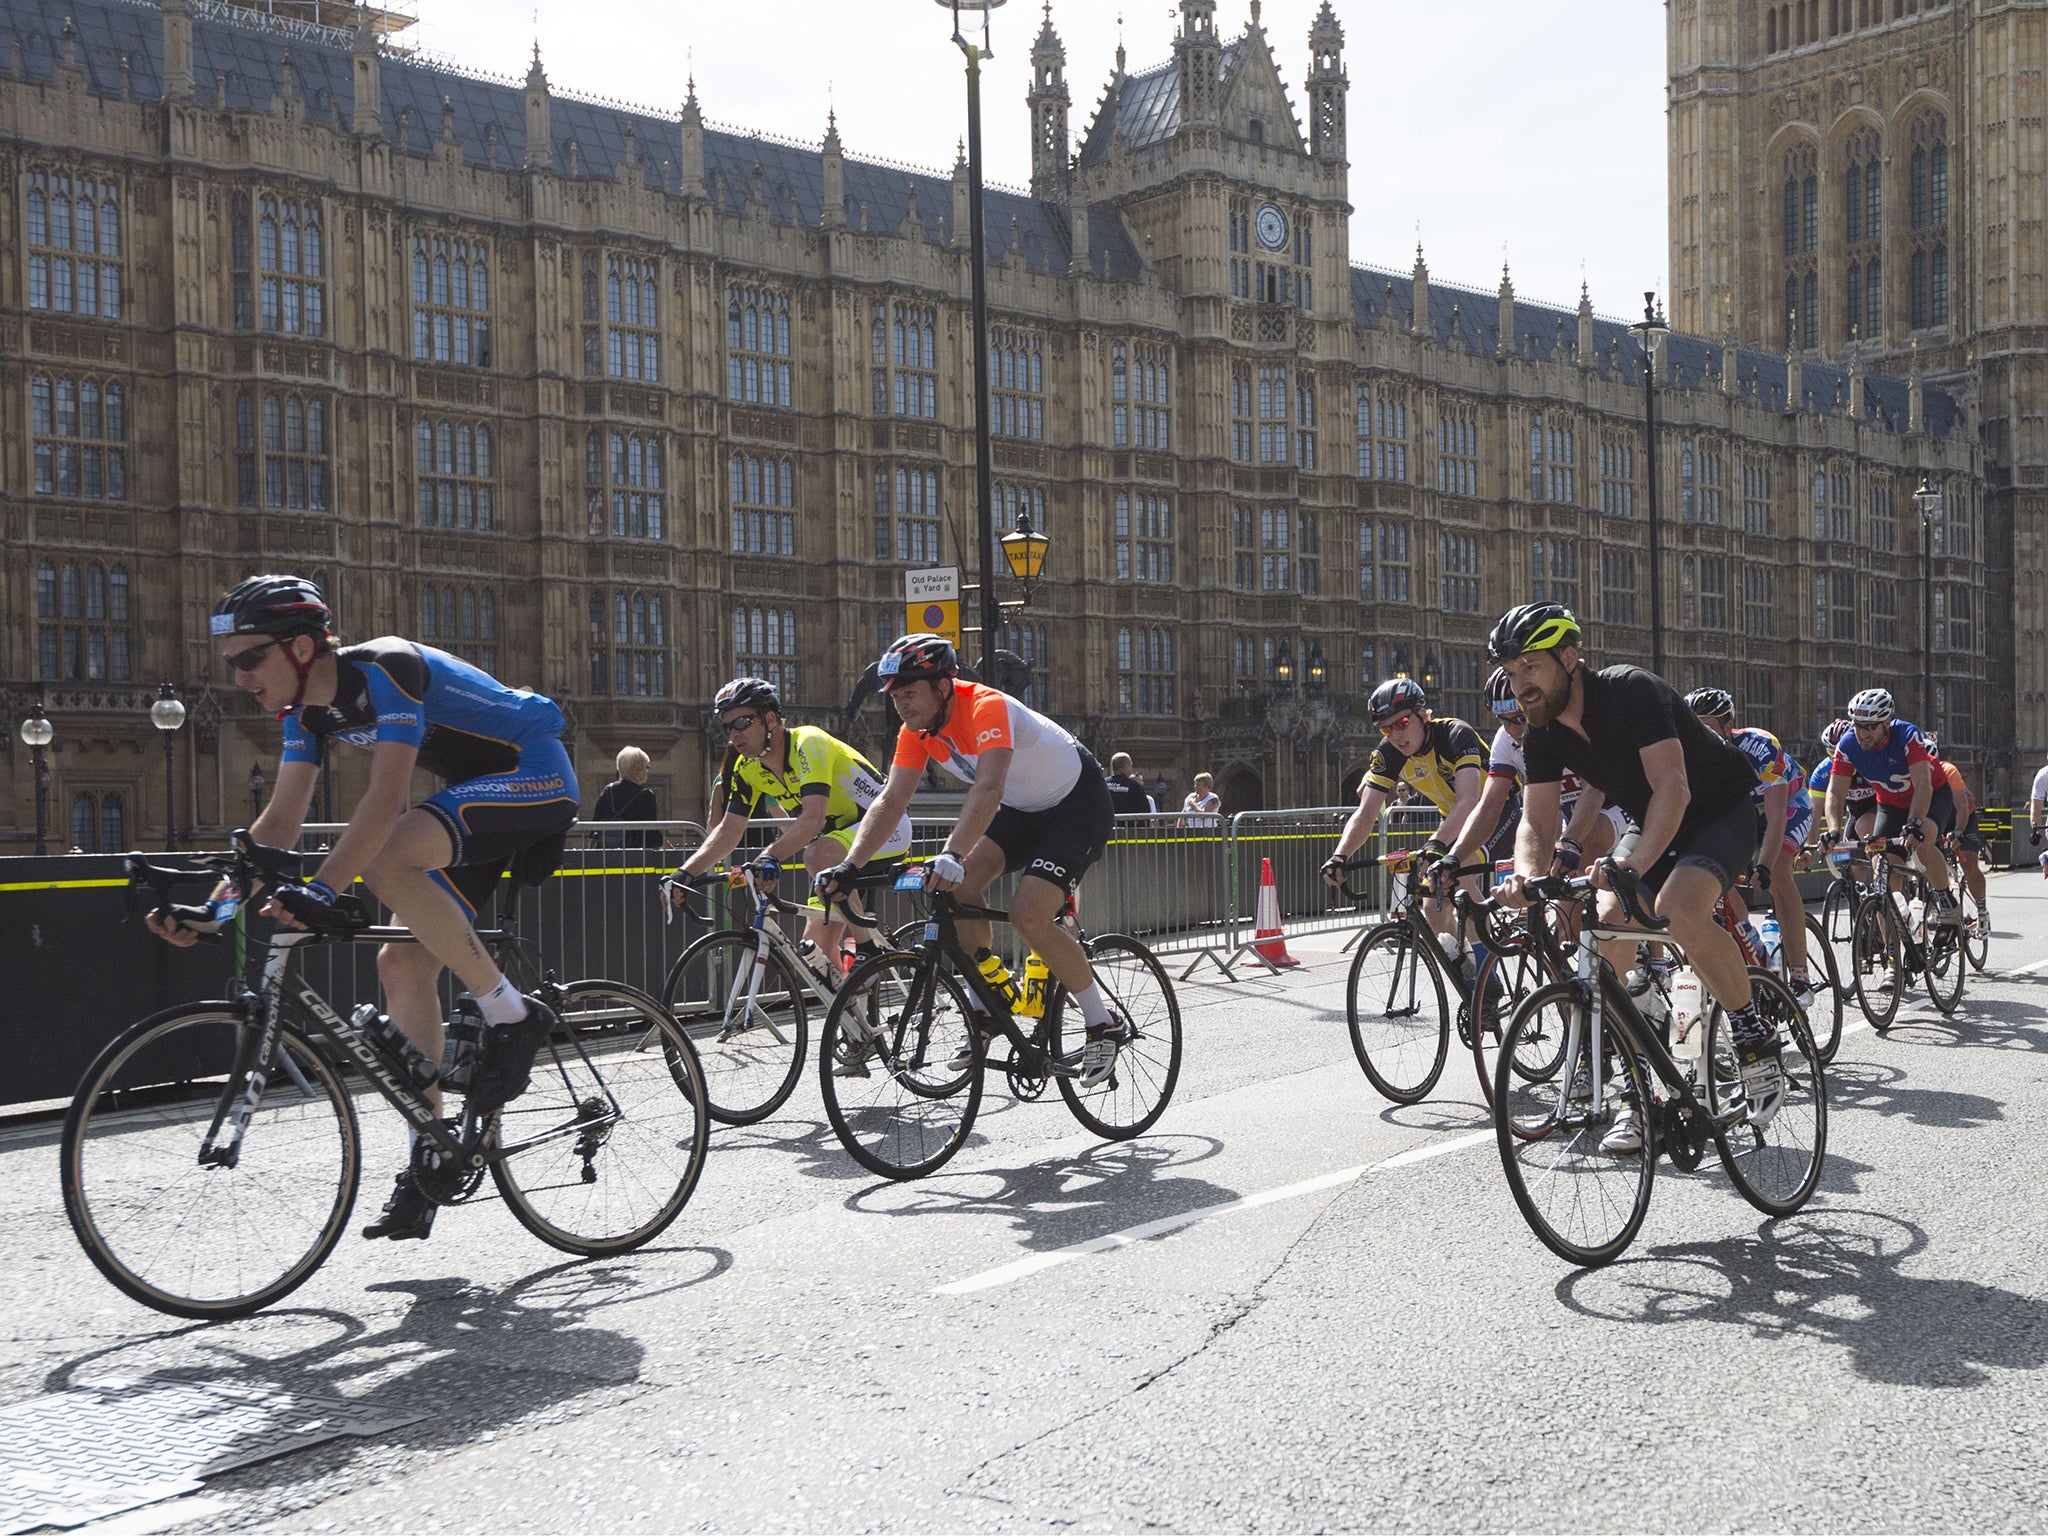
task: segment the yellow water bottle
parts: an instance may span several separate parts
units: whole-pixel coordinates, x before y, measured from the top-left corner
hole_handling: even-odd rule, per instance
[[[1017,1011],[1021,995],[1011,973],[1002,960],[986,947],[975,951],[974,959],[982,977],[1013,1012]]]
[[[1023,999],[1015,1011],[1021,1017],[1042,1018],[1045,1010],[1049,973],[1046,963],[1034,950],[1027,954],[1023,975]]]

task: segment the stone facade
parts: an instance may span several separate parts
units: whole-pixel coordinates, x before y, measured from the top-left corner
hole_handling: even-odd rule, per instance
[[[664,807],[686,817],[705,802],[707,698],[736,669],[776,675],[798,714],[826,720],[901,617],[905,569],[975,559],[967,167],[936,176],[846,156],[835,128],[817,148],[708,126],[694,92],[669,116],[557,92],[537,59],[525,82],[493,82],[356,34],[123,0],[0,0],[0,591],[0,681],[13,723],[40,693],[55,723],[50,835],[126,845],[161,835],[163,753],[144,711],[159,678],[176,681],[194,716],[175,742],[181,828],[245,821],[253,766],[274,772],[277,733],[224,678],[203,623],[214,594],[256,568],[293,568],[323,581],[348,637],[397,631],[443,645],[563,701],[588,794],[627,742],[650,750]],[[1065,56],[1049,20],[1033,50],[1031,191],[987,194],[999,523],[1026,509],[1053,540],[1045,579],[1004,637],[1030,664],[1029,697],[1178,796],[1206,767],[1234,806],[1330,804],[1354,779],[1371,739],[1356,704],[1385,672],[1422,676],[1452,712],[1483,712],[1483,635],[1501,609],[1539,593],[1573,602],[1601,661],[1650,657],[1643,367],[1625,325],[1576,309],[1461,288],[1350,263],[1343,34],[1326,6],[1311,35],[1303,120],[1258,21],[1225,41],[1209,0],[1186,0],[1173,62],[1132,74],[1121,57],[1075,154]],[[1946,487],[1940,676],[1980,686],[1989,616],[1962,617],[1987,576],[1976,427],[1966,398],[1862,369],[1676,334],[1657,364],[1667,669],[1678,683],[1732,686],[1751,717],[1804,745],[1847,691],[1878,677],[1911,696],[1922,587],[1911,492],[1926,474]],[[33,817],[29,755],[12,733],[0,772],[17,849]],[[1941,721],[1965,762],[1977,733],[1967,687]],[[333,791],[345,812],[365,765],[341,754]]]
[[[1672,0],[1669,9],[1671,236],[1675,322],[1690,329],[1731,329],[1745,345],[1798,348],[1810,356],[1921,376],[1965,402],[1981,431],[1985,481],[1983,520],[1985,589],[1976,622],[1988,650],[1979,742],[1994,781],[2020,795],[2048,748],[2048,353],[2048,250],[2043,238],[2048,0]],[[1935,548],[1935,582],[1967,581],[1963,561]],[[1937,689],[1976,663],[1953,653],[1934,658]]]

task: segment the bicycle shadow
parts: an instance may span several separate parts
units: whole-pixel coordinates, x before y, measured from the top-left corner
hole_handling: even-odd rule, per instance
[[[1054,1251],[1091,1238],[1240,1199],[1240,1192],[1203,1178],[1179,1175],[1173,1171],[1219,1156],[1224,1144],[1215,1138],[1176,1133],[1094,1146],[1071,1156],[1015,1167],[940,1173],[911,1186],[885,1182],[853,1194],[844,1204],[851,1212],[913,1218],[933,1213],[984,1214],[1000,1217],[1017,1233],[1020,1246],[1029,1251]]]
[[[451,1449],[591,1393],[630,1387],[639,1380],[645,1348],[627,1333],[589,1324],[587,1317],[607,1307],[680,1292],[713,1281],[732,1268],[732,1254],[718,1248],[670,1246],[597,1260],[573,1258],[496,1287],[457,1275],[373,1284],[365,1290],[412,1298],[394,1318],[371,1320],[341,1309],[282,1307],[235,1322],[190,1324],[92,1349],[51,1368],[43,1389],[55,1393],[116,1380],[133,1389],[194,1385],[243,1392],[345,1400],[357,1414],[401,1421],[365,1439],[350,1434],[217,1475],[243,1487],[289,1487],[347,1465],[374,1443],[401,1444],[410,1452]],[[215,1461],[226,1465],[277,1438],[280,1422],[303,1423],[307,1415],[280,1406],[258,1414],[243,1437],[216,1450]],[[659,1259],[661,1285],[641,1285],[641,1263]],[[676,1279],[677,1255],[702,1256]],[[247,1399],[224,1395],[223,1406]]]
[[[2004,1102],[1981,1094],[1905,1086],[1909,1073],[1902,1067],[1872,1062],[1844,1062],[1838,1058],[1826,1071],[1829,1112],[1865,1111],[1891,1118],[1903,1118],[1912,1124],[1947,1129],[1973,1129],[2005,1119]]]
[[[1412,1130],[1447,1132],[1474,1131],[1493,1125],[1493,1115],[1478,1098],[1474,1087],[1472,1101],[1456,1099],[1427,1101],[1413,1105],[1390,1105],[1376,1116],[1384,1124]]]
[[[1907,1274],[1903,1265],[1928,1246],[1925,1230],[1898,1217],[1853,1208],[1812,1211],[1763,1225],[1751,1236],[1656,1247],[1599,1270],[1579,1271],[1557,1282],[1559,1302],[1583,1316],[1609,1321],[1653,1325],[1688,1322],[1722,1323],[1774,1340],[1800,1335],[1839,1347],[1862,1379],[1889,1385],[1958,1389],[1987,1384],[1995,1370],[2038,1371],[2048,1366],[2048,1302],[1981,1282]]]
[[[1884,1036],[1888,1039],[1947,1048],[1975,1046],[2032,1052],[2048,1052],[2048,1030],[2039,1027],[2048,1020],[2048,1009],[2020,1001],[1974,997],[1966,994],[1958,1014],[1946,1018],[1926,1004],[1909,1014],[1903,1010]]]

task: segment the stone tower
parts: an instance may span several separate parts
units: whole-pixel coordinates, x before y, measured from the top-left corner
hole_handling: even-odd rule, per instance
[[[1182,128],[1186,129],[1214,125],[1219,111],[1221,45],[1215,28],[1215,0],[1181,0],[1182,28],[1175,43]]]
[[[1043,25],[1032,50],[1033,86],[1027,97],[1031,120],[1032,169],[1031,188],[1034,197],[1047,201],[1064,201],[1071,183],[1071,160],[1069,116],[1071,101],[1065,75],[1066,53],[1051,21],[1050,0],[1046,0]]]
[[[1308,82],[1311,151],[1319,161],[1333,165],[1347,165],[1345,104],[1349,78],[1342,61],[1344,35],[1329,0],[1324,0],[1310,32],[1311,66]]]

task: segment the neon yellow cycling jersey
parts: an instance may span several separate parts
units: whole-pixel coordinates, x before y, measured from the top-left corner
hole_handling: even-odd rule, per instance
[[[1398,782],[1408,783],[1447,816],[1457,804],[1456,775],[1466,766],[1485,773],[1486,753],[1476,730],[1461,719],[1449,717],[1430,720],[1422,750],[1410,757],[1397,750],[1390,738],[1383,739],[1367,765],[1364,782],[1370,787],[1392,795]]]
[[[752,818],[770,801],[789,814],[796,814],[805,795],[828,796],[826,832],[838,832],[854,825],[882,793],[883,781],[870,762],[855,749],[818,727],[799,725],[786,728],[787,774],[778,777],[761,759],[739,756],[727,773],[724,788],[725,809]]]

